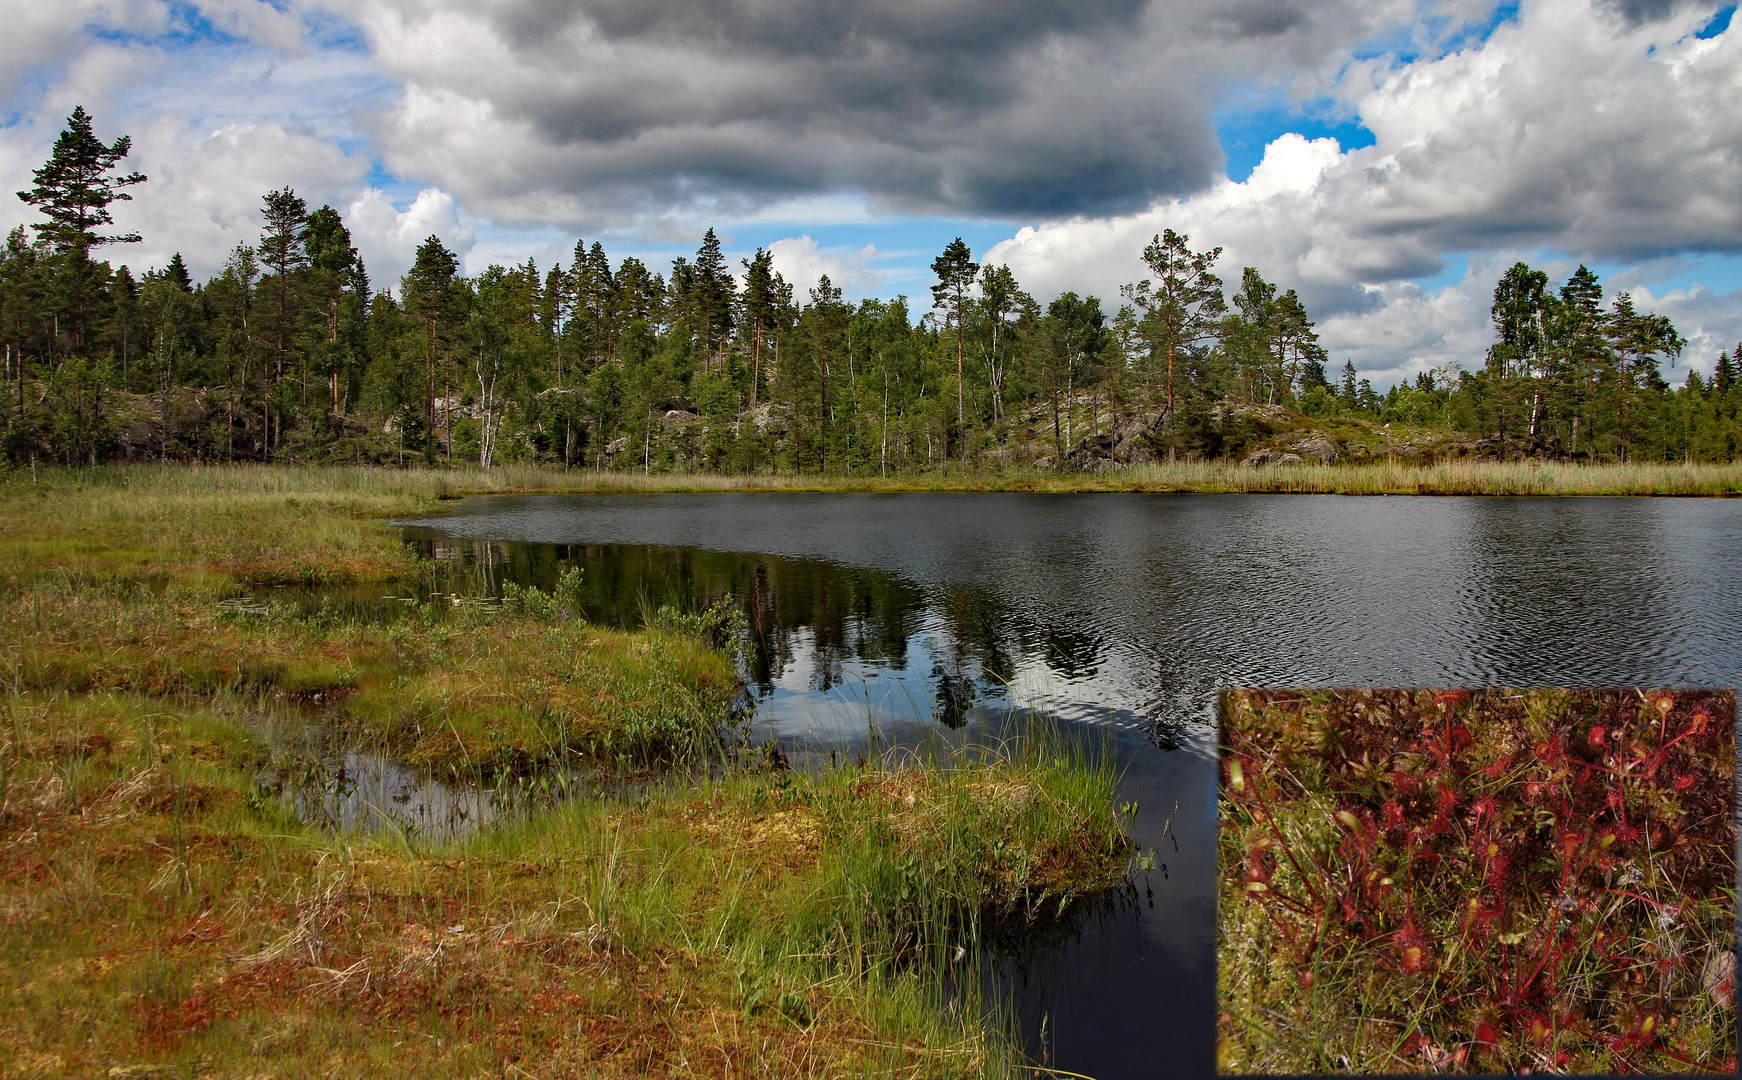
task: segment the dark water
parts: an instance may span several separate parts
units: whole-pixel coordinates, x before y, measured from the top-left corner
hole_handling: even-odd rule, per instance
[[[760,731],[812,755],[861,746],[868,728],[970,734],[1013,709],[1039,708],[1106,739],[1124,770],[1124,798],[1141,803],[1135,838],[1163,863],[1134,897],[1092,914],[1070,939],[1011,968],[1026,1035],[1054,1067],[1102,1079],[1214,1072],[1214,700],[1225,686],[1733,686],[1742,681],[1742,502],[1707,500],[1392,498],[1288,496],[730,494],[475,499],[411,531],[435,553],[495,580],[550,583],[567,560],[585,565],[589,614],[630,625],[657,604],[731,595],[750,609],[749,676]]]

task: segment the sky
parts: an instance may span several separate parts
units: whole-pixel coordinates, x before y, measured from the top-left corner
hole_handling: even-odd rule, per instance
[[[1643,309],[1666,313],[1689,343],[1670,381],[1742,342],[1742,25],[1731,26],[1735,4],[1673,0],[856,0],[12,0],[0,54],[0,183],[24,189],[75,106],[84,105],[102,139],[132,137],[128,166],[150,177],[115,217],[145,240],[103,253],[140,271],[181,253],[197,278],[216,273],[237,244],[258,242],[263,194],[284,187],[342,212],[378,289],[394,287],[425,236],[439,236],[474,274],[492,263],[568,264],[577,238],[663,269],[715,227],[733,264],[764,246],[801,296],[825,273],[851,297],[907,297],[929,307],[930,261],[957,235],[986,263],[1008,265],[1043,304],[1068,289],[1117,307],[1120,286],[1145,276],[1140,251],[1163,228],[1186,234],[1195,250],[1222,249],[1217,272],[1235,288],[1246,265],[1301,295],[1337,370],[1348,360],[1379,388],[1437,368],[1478,367],[1492,337],[1487,313],[1496,279],[1519,259],[1545,269],[1557,283],[1584,262]],[[0,199],[0,228],[35,222],[33,209]]]

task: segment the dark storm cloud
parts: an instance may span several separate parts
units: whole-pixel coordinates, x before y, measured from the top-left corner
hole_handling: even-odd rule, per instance
[[[1306,22],[1306,16],[1292,4],[1278,0],[1246,0],[1246,2],[1229,4],[1222,10],[1211,15],[1205,24],[1213,31],[1227,37],[1240,38],[1255,38],[1272,37],[1290,32]]]
[[[695,0],[593,0],[582,5],[561,4],[559,17],[586,19],[608,39],[628,41],[651,39],[692,43],[711,42],[727,48],[753,50],[774,57],[810,56],[847,57],[879,44],[914,53],[956,57],[995,56],[1048,33],[1077,34],[1135,30],[1148,0],[1029,0],[1020,3],[997,0],[866,0],[854,3],[825,0],[699,2]],[[541,1],[533,10],[549,7]]]
[[[555,188],[595,208],[634,213],[682,196],[750,205],[805,192],[854,191],[898,209],[1022,217],[1125,212],[1200,189],[1220,175],[1222,156],[1211,117],[1217,87],[1232,82],[1277,81],[1371,33],[1384,18],[1405,17],[1415,8],[1398,0],[1331,0],[1308,7],[1290,0],[792,0],[525,0],[496,5],[375,0],[397,10],[398,25],[415,30],[438,10],[488,34],[507,56],[487,73],[470,72],[434,52],[380,50],[406,82],[487,103],[492,123],[525,126],[538,144],[518,185],[508,168],[479,195],[509,202]],[[436,164],[444,148],[403,145],[404,162]]]
[[[1629,25],[1634,26],[1661,21],[1676,13],[1683,8],[1689,6],[1688,0],[1598,0],[1602,5],[1622,16]]]

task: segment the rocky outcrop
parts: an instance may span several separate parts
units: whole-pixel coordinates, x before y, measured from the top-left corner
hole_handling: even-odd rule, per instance
[[[1340,455],[1338,445],[1323,434],[1316,433],[1306,438],[1298,441],[1288,448],[1293,454],[1298,455],[1303,459],[1322,464],[1330,464],[1336,462]]]
[[[1306,463],[1304,458],[1295,453],[1276,450],[1259,450],[1249,455],[1240,463],[1246,467],[1259,467],[1301,465]]]

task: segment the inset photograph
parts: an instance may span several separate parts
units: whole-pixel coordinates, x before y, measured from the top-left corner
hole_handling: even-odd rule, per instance
[[[1230,691],[1223,694],[1219,809],[1218,1066],[1222,1073],[1736,1073],[1736,764],[1734,692],[1702,690],[1454,690]]]

